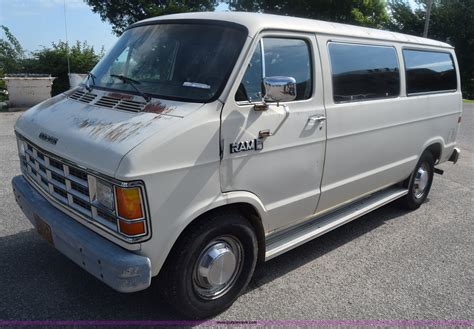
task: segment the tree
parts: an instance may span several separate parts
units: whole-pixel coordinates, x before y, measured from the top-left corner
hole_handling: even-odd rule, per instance
[[[229,0],[228,2],[231,10],[268,13],[324,20],[379,28],[385,25],[388,21],[388,15],[386,9],[386,4],[384,0]]]
[[[424,11],[419,8],[413,10],[408,2],[404,0],[393,0],[388,3],[388,5],[391,13],[389,21],[386,27],[390,30],[404,33],[414,35],[421,35],[424,27],[425,15]]]
[[[472,0],[434,0],[432,8],[428,36],[430,38],[449,43],[455,47],[461,76],[462,89],[465,97],[474,98],[474,63],[473,59],[474,49],[474,7],[472,7]],[[404,0],[393,0],[389,2],[389,6],[391,13],[390,21],[387,27],[391,30],[414,35],[422,36],[424,23],[426,12],[426,6],[425,2],[421,0],[417,0],[418,7],[412,9],[409,3]]]
[[[102,19],[111,23],[114,32],[118,35],[122,33],[126,27],[137,21],[151,17],[175,13],[201,11],[213,11],[219,2],[227,2],[231,10],[272,13],[342,22],[374,27],[382,27],[388,20],[385,0],[219,0],[140,0],[131,2],[126,0],[85,0],[95,13],[99,13]]]
[[[15,73],[20,71],[22,67],[21,61],[24,57],[24,51],[21,45],[14,35],[10,31],[6,26],[0,24],[0,29],[4,31],[5,37],[0,39],[0,78],[9,73]],[[4,80],[0,79],[0,89],[6,89]],[[0,100],[4,100],[6,96],[2,93],[0,96]]]
[[[24,51],[21,45],[14,35],[10,31],[6,26],[2,25],[0,27],[3,31],[5,35],[6,39],[0,39],[0,70],[4,73],[14,73],[21,69],[21,61],[24,57]]]
[[[146,18],[176,13],[200,11],[213,11],[219,0],[138,0],[134,1],[124,0],[85,0],[88,5],[92,8],[93,12],[100,14],[102,20],[110,22],[115,34],[119,35],[124,31],[126,27],[135,22]]]
[[[89,71],[93,68],[103,55],[103,48],[100,52],[96,52],[93,47],[84,42],[77,41],[73,46],[69,47],[66,42],[60,41],[56,43],[53,42],[51,48],[44,48],[33,53],[33,57],[28,59],[24,60],[24,71],[28,73],[46,73],[58,78],[53,82],[52,92],[53,96],[69,89],[67,54],[69,53],[71,72],[77,72],[84,73]]]

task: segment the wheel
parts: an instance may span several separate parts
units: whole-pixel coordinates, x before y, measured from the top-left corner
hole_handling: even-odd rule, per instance
[[[258,246],[256,235],[251,225],[247,219],[238,213],[223,211],[218,211],[204,218],[200,219],[198,223],[190,226],[179,239],[173,248],[160,274],[161,280],[157,288],[161,289],[170,305],[185,317],[197,319],[207,318],[219,314],[230,306],[247,286],[253,274],[256,265]]]
[[[430,152],[425,152],[421,156],[409,181],[408,188],[408,194],[401,200],[402,205],[406,208],[410,210],[418,209],[421,205],[426,199],[429,193],[432,184],[434,173],[434,162],[433,157]]]

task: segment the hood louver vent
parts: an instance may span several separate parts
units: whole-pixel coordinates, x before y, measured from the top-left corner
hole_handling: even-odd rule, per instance
[[[107,96],[103,96],[97,101],[95,105],[100,106],[106,107],[113,108],[120,102],[120,99],[118,98],[111,97]]]
[[[143,110],[146,105],[145,102],[136,101],[129,99],[104,95],[97,100],[93,105],[109,108],[128,111],[133,111],[138,112]],[[85,92],[78,90],[69,96],[69,98],[80,102],[87,103],[93,103],[97,96],[97,95],[89,92]]]
[[[141,111],[147,103],[132,100],[128,99],[124,99],[115,97],[107,96],[102,96],[94,105],[101,106],[116,109],[130,111]]]
[[[70,98],[84,103],[91,103],[97,96],[96,94],[83,92],[83,91],[78,90],[73,93],[73,94],[69,96]]]

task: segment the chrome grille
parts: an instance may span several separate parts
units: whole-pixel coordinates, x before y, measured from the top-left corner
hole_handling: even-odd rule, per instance
[[[23,139],[23,141],[26,145],[25,152],[25,157],[21,157],[21,166],[23,174],[36,182],[41,189],[50,196],[64,205],[78,212],[85,217],[106,227],[118,233],[115,212],[106,209],[103,209],[92,201],[89,185],[89,179],[93,176],[88,175],[86,171],[78,167],[69,164],[60,158],[54,157],[41,150],[29,142]]]

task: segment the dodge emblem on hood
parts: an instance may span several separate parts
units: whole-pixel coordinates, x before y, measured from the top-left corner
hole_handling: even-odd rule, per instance
[[[56,145],[58,138],[54,137],[43,132],[42,131],[39,135],[39,138],[45,141],[54,145]]]

